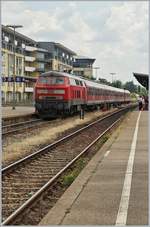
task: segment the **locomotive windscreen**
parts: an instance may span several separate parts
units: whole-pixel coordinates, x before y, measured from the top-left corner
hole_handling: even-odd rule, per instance
[[[49,76],[51,77],[45,76],[40,76],[38,80],[38,83],[42,84],[55,85],[60,85],[65,83],[64,78],[65,77],[61,77],[55,76],[57,77],[53,76]]]

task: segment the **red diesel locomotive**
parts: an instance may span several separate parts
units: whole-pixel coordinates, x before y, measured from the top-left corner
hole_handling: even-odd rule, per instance
[[[81,77],[66,73],[54,71],[50,71],[40,75],[37,80],[35,87],[35,107],[37,111],[41,117],[54,117],[58,115],[65,114],[71,114],[78,111],[82,108],[87,109],[104,106],[102,105],[106,104],[112,104],[119,105],[123,103],[130,103],[130,92],[126,90],[116,88],[98,83]]]

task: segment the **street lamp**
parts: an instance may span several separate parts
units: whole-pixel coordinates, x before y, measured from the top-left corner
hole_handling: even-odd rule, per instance
[[[123,87],[124,91],[124,105],[125,103],[125,87]]]
[[[113,82],[113,76],[117,74],[115,73],[110,73],[112,77],[112,84]]]
[[[14,34],[14,39],[13,48],[14,60],[13,75],[13,103],[12,108],[14,111],[15,107],[15,82],[16,78],[15,73],[15,36],[16,28],[21,28],[24,26],[20,25],[6,25],[6,27],[13,28]]]
[[[96,70],[96,81],[98,79],[97,76],[97,70],[101,68],[99,67],[94,67],[92,68]]]

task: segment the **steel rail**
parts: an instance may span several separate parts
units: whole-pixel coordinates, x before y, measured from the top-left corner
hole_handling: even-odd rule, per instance
[[[51,148],[51,149],[58,145],[62,142],[66,141],[67,139],[72,137],[78,134],[82,131],[92,126],[93,125],[97,124],[97,123],[102,121],[108,118],[112,117],[112,116],[124,111],[124,110],[129,109],[132,107],[130,106],[123,108],[118,111],[118,110],[110,114],[91,123],[86,126],[85,126],[70,134],[52,143],[37,151],[21,159],[20,159],[17,161],[3,168],[2,169],[2,174],[7,171],[11,171],[10,170],[15,168],[19,165],[28,160],[29,160],[37,155],[41,154],[46,151],[46,150]]]
[[[14,124],[6,125],[2,126],[2,130],[4,127],[4,129],[8,127],[20,126],[26,124],[34,122],[37,122],[41,120],[42,119],[36,119],[28,121],[27,121],[15,123]]]
[[[5,220],[2,224],[3,225],[7,225],[13,221],[17,216],[27,208],[31,206],[36,199],[39,199],[43,192],[47,190],[51,184],[61,176],[64,171],[65,171],[73,164],[84,154],[92,147],[95,143],[107,133],[121,120],[121,115],[118,119],[113,123],[102,133],[92,142],[85,148],[80,153],[64,167],[53,177],[44,185],[29,199],[25,202]],[[104,117],[103,120],[107,118],[109,117]],[[122,111],[118,111],[117,113],[121,112]]]
[[[34,112],[33,114],[29,114],[16,116],[2,117],[2,124],[6,126],[11,123],[13,124],[14,123],[23,121],[33,119],[36,115]]]
[[[17,132],[18,132],[24,129],[29,129],[34,127],[37,125],[32,124],[34,125],[30,125],[30,124],[38,122],[36,123],[44,122],[40,119],[37,119],[35,120],[23,122],[18,123],[6,126],[3,126],[2,129],[5,128],[9,128],[17,126],[17,127],[20,126],[18,127],[23,126],[25,127],[13,129],[5,132],[2,132],[2,136],[3,136]]]

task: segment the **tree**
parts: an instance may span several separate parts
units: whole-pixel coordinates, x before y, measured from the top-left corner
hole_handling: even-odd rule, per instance
[[[133,92],[137,93],[137,87],[138,86],[134,85],[133,81],[129,81],[125,83],[124,86],[125,89],[128,90],[133,93]]]
[[[96,79],[96,78],[92,76],[90,79],[95,81]]]
[[[103,78],[99,78],[99,83],[109,85],[111,85],[111,83],[107,81],[107,80]]]
[[[122,88],[122,82],[120,80],[116,80],[112,82],[111,86],[118,88]]]
[[[98,81],[95,81],[102,84],[104,84],[118,88],[129,90],[131,93],[135,93],[140,95],[143,96],[143,95],[146,96],[148,95],[148,91],[143,87],[139,86],[141,85],[136,85],[132,82],[134,81],[127,81],[124,85],[120,80],[116,80],[112,82],[112,83],[108,81],[104,78],[99,78]],[[91,80],[96,80],[96,78],[92,77]]]
[[[142,96],[148,96],[148,92],[145,88],[140,86],[140,91],[138,91],[138,94]]]

